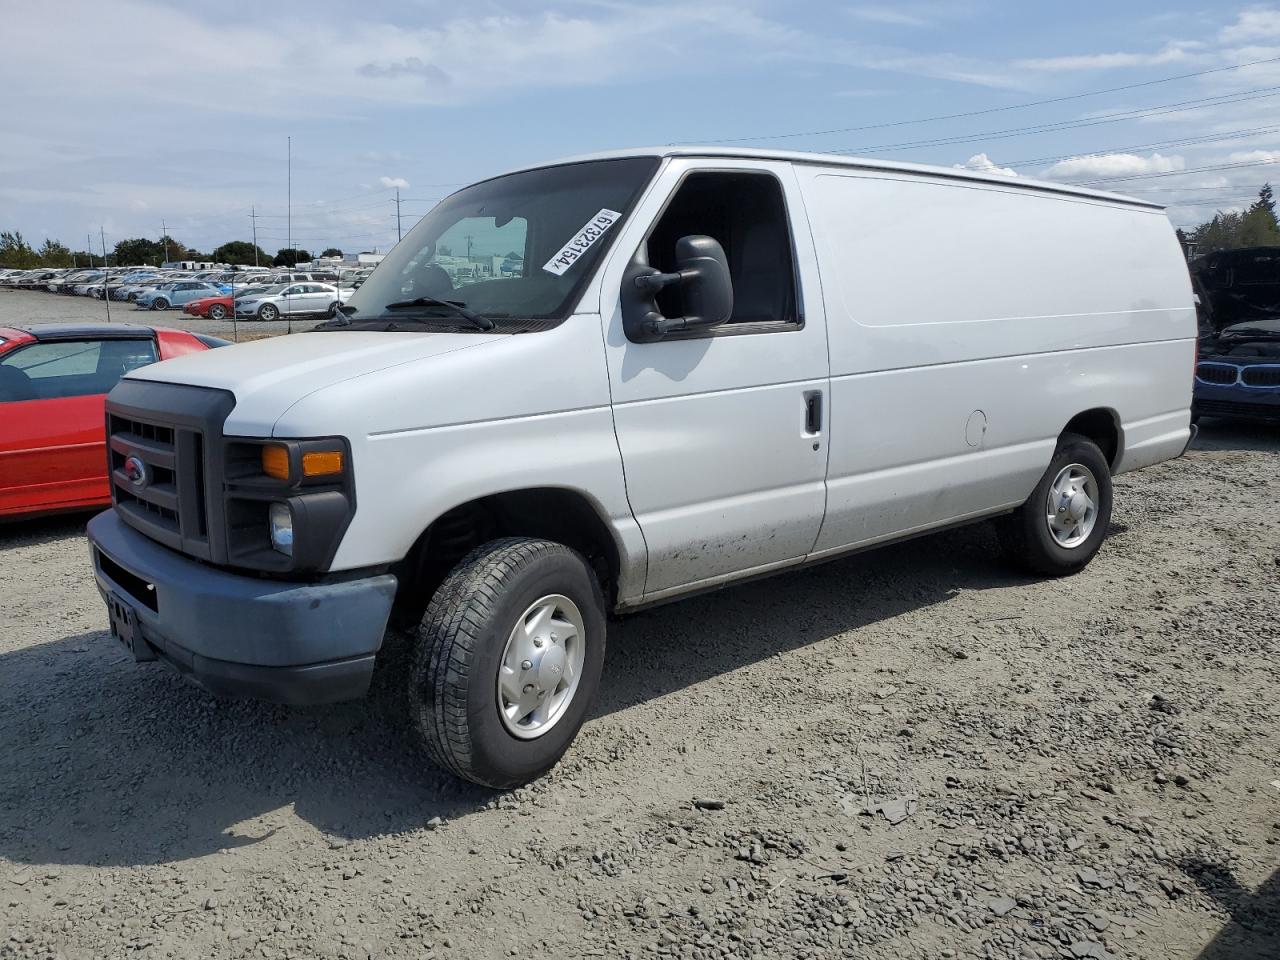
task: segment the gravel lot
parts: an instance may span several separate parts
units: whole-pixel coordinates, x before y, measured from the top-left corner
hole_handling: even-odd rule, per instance
[[[557,771],[531,787],[504,796],[458,783],[422,762],[400,731],[390,693],[358,704],[303,710],[213,700],[157,665],[134,665],[105,633],[105,612],[90,579],[81,516],[0,526],[0,957],[617,957],[1122,958],[1244,960],[1280,957],[1280,514],[1280,429],[1209,423],[1187,457],[1119,479],[1111,538],[1085,573],[1055,582],[1014,576],[1001,563],[989,528],[973,526],[647,612],[613,625],[602,696],[581,736]],[[0,293],[0,311],[31,299],[44,320],[81,300]]]

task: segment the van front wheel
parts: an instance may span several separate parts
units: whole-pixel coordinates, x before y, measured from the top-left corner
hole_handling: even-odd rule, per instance
[[[1110,522],[1112,510],[1112,486],[1109,466],[1099,447],[1092,440],[1080,435],[1068,433],[1061,437],[1051,463],[1029,499],[1014,513],[997,521],[997,529],[1004,551],[1015,563],[1037,574],[1060,576],[1074,573],[1086,566],[1099,549]]]
[[[599,682],[605,647],[605,615],[601,587],[584,558],[564,545],[540,539],[508,538],[482,545],[462,560],[436,591],[416,632],[410,672],[409,707],[414,728],[431,761],[461,777],[485,786],[508,790],[532,781],[553,767],[570,745],[584,721]]]

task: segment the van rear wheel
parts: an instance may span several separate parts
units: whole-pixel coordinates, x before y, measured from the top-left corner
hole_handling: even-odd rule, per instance
[[[461,560],[435,593],[414,638],[409,680],[409,710],[415,732],[432,761],[460,777],[485,786],[507,790],[528,783],[550,770],[567,750],[584,721],[599,682],[605,650],[605,613],[600,585],[584,558],[564,545],[540,539],[508,538],[483,545]]]
[[[1112,511],[1112,486],[1109,464],[1097,444],[1082,435],[1067,433],[1061,437],[1050,465],[1028,500],[1014,513],[997,521],[997,532],[1006,555],[1018,565],[1034,573],[1052,576],[1068,575],[1083,569],[1097,552],[1106,534]]]

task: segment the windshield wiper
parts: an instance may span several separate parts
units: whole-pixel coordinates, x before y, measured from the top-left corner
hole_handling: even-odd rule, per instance
[[[468,310],[462,302],[445,300],[427,296],[423,296],[410,300],[393,302],[385,305],[383,309],[388,310],[406,310],[418,307],[431,306],[444,308],[456,316],[465,319],[478,329],[486,332],[494,329],[496,325],[492,319]]]

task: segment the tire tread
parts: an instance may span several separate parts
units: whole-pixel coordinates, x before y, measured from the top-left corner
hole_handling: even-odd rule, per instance
[[[496,607],[504,587],[526,566],[551,551],[577,557],[569,548],[551,541],[511,536],[486,543],[464,557],[435,592],[419,627],[410,674],[416,690],[410,702],[411,719],[431,761],[461,778],[498,787],[476,766],[467,714],[467,695],[471,668],[489,615]]]

